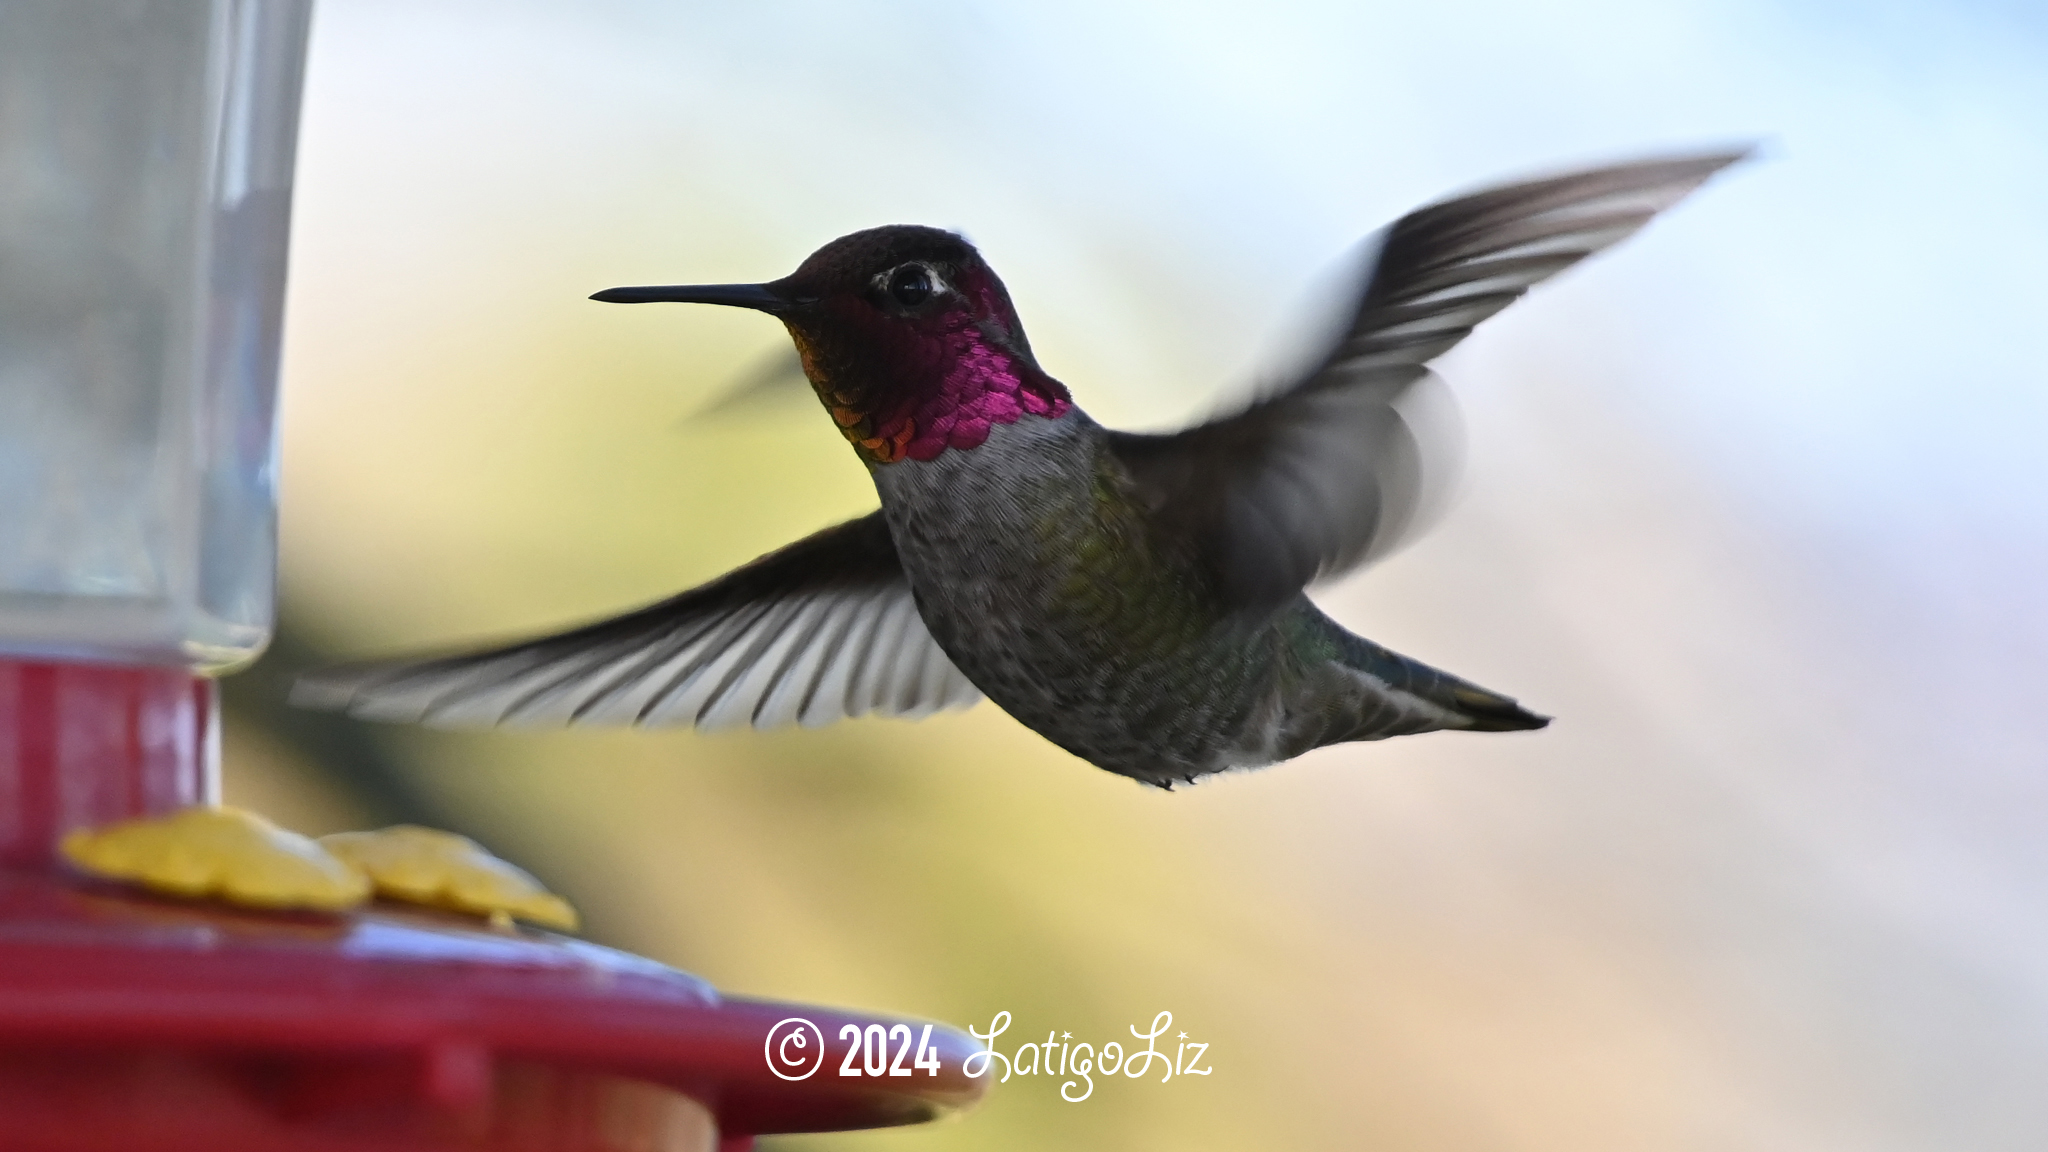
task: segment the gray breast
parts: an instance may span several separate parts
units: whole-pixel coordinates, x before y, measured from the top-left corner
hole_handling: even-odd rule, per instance
[[[1053,640],[1040,625],[1045,616],[1062,614],[1061,591],[1076,578],[1075,557],[1095,530],[1091,496],[1095,429],[1075,411],[1055,420],[1028,416],[1012,424],[996,425],[985,444],[970,450],[951,450],[930,461],[907,460],[876,468],[875,479],[888,522],[925,618],[951,655],[956,648],[976,665],[1001,664],[1021,646],[1035,649]]]
[[[955,663],[998,705],[1049,739],[1100,766],[1156,782],[1274,759],[1261,734],[1270,725],[1278,651],[1270,636],[1224,636],[1190,582],[1152,554],[1136,508],[1123,500],[1102,462],[1102,430],[1076,409],[1054,420],[1031,416],[1000,426],[977,449],[948,451],[931,461],[904,461],[875,468],[874,476],[893,535],[927,626]]]

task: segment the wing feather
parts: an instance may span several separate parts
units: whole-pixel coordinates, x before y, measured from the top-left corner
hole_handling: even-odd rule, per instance
[[[1629,235],[1747,152],[1728,152],[1621,164],[1486,190],[1427,206],[1402,218],[1380,236],[1359,282],[1356,315],[1313,369],[1235,413],[1168,435],[1112,433],[1109,445],[1170,545],[1196,556],[1226,604],[1259,610],[1287,602],[1308,583],[1385,555],[1423,523],[1426,509],[1447,485],[1444,440],[1423,416],[1452,410],[1423,390],[1442,388],[1425,366],[1536,284]]]
[[[798,709],[798,722],[807,727],[820,726],[844,714],[844,702],[847,698],[851,679],[862,658],[867,640],[873,636],[877,615],[871,611],[859,611],[843,605],[835,613],[836,626],[830,637],[818,673],[807,688]]]
[[[980,696],[925,629],[883,518],[876,513],[813,535],[701,587],[623,616],[513,645],[449,656],[351,666],[308,674],[295,687],[293,702],[369,718],[446,726],[608,724],[772,727],[795,722],[813,726],[870,712],[911,717],[974,703]]]

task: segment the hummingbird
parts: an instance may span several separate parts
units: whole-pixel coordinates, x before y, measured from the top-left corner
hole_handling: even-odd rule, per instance
[[[763,283],[611,288],[591,298],[614,303],[682,302],[752,309],[782,321],[815,393],[872,478],[880,509],[809,536],[679,595],[597,623],[486,650],[336,668],[301,679],[295,701],[374,719],[449,725],[811,726],[869,713],[914,718],[988,699],[1054,744],[1101,768],[1161,787],[1286,760],[1321,746],[1443,730],[1498,732],[1544,728],[1548,720],[1507,697],[1352,634],[1309,600],[1308,587],[1385,555],[1417,524],[1423,495],[1421,444],[1402,402],[1430,379],[1428,364],[1535,284],[1624,239],[1747,151],[1661,157],[1492,187],[1420,207],[1376,234],[1350,291],[1345,323],[1307,368],[1209,420],[1169,434],[1114,431],[1096,423],[1037,361],[1003,281],[964,237],[938,228],[895,224],[830,241],[787,276]]]

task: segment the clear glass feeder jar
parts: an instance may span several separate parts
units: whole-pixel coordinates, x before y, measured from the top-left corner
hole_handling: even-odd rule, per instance
[[[7,0],[0,4],[0,658],[160,665],[215,675],[255,659],[269,639],[275,610],[275,400],[295,136],[310,0]]]

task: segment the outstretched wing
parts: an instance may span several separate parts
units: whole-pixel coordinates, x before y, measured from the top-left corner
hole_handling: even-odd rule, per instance
[[[620,617],[520,644],[440,658],[343,667],[307,675],[295,687],[293,703],[371,718],[446,726],[586,724],[766,728],[794,722],[812,726],[867,713],[911,717],[975,703],[981,696],[932,639],[917,610],[886,524],[879,512],[816,533],[696,589]]]
[[[1416,210],[1386,229],[1362,280],[1355,320],[1314,369],[1239,412],[1171,435],[1115,433],[1110,441],[1160,528],[1201,558],[1227,602],[1248,609],[1282,604],[1311,582],[1387,553],[1414,524],[1428,489],[1427,440],[1415,417],[1427,364],[1540,281],[1627,237],[1746,151],[1634,162],[1486,190]]]

